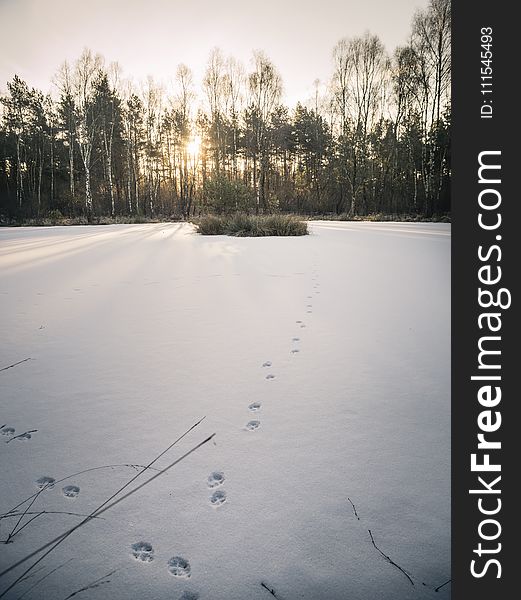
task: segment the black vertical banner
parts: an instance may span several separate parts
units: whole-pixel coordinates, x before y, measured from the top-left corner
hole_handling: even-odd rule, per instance
[[[519,351],[515,351],[519,327],[516,319],[519,296],[513,288],[520,273],[519,234],[517,220],[520,193],[513,185],[520,172],[518,148],[514,149],[519,133],[518,114],[513,108],[521,106],[521,98],[516,97],[519,80],[517,20],[514,15],[514,2],[475,2],[452,1],[452,95],[453,117],[452,160],[453,245],[452,252],[452,370],[452,597],[458,600],[497,600],[516,596],[519,571],[513,564],[518,551],[514,543],[514,513],[519,502],[513,490],[520,470],[512,467],[518,452],[513,443],[513,432],[516,425],[515,410],[521,398],[515,382]]]

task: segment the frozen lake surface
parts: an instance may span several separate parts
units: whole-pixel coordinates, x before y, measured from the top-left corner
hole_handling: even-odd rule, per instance
[[[139,472],[132,465],[146,465],[204,415],[206,419],[153,466],[161,469],[215,432],[213,440],[121,503],[75,531],[4,597],[48,600],[63,600],[84,587],[78,599],[269,600],[271,588],[279,599],[384,600],[450,597],[450,585],[434,590],[450,578],[450,224],[312,222],[310,236],[291,238],[200,237],[186,224],[164,224],[0,229],[0,369],[0,390],[1,514],[44,489],[0,522],[0,538],[11,542],[1,548],[2,570],[79,522]],[[30,565],[31,561],[0,579],[0,593]],[[377,546],[409,575],[387,561],[372,543],[369,529]],[[28,512],[16,530],[16,523],[25,508]]]

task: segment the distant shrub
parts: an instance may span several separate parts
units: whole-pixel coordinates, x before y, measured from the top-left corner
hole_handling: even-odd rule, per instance
[[[205,235],[228,235],[240,237],[285,236],[295,236],[306,235],[308,232],[307,223],[293,216],[285,215],[265,215],[259,216],[249,215],[242,213],[238,213],[230,216],[217,216],[211,215],[203,217],[196,223],[198,233]]]
[[[58,210],[53,210],[46,216],[25,219],[21,221],[0,220],[0,226],[54,226],[58,225],[62,226],[79,225],[103,225],[126,224],[139,224],[169,222],[180,221],[174,215],[166,217],[160,215],[153,217],[146,217],[143,215],[135,215],[98,216],[94,215],[89,218],[83,215],[69,217],[64,215]]]
[[[313,217],[314,219],[325,220],[354,221],[367,221],[378,222],[382,221],[387,222],[435,222],[450,223],[451,221],[450,215],[446,214],[440,215],[435,215],[428,217],[420,214],[412,213],[391,214],[383,213],[373,213],[366,215],[354,215],[346,213],[336,215],[318,216]]]
[[[198,232],[203,235],[225,235],[224,219],[221,217],[210,215],[200,218],[196,225]]]
[[[211,211],[217,214],[227,214],[234,213],[238,211],[247,211],[252,207],[254,198],[251,189],[246,185],[240,181],[230,179],[224,175],[214,175],[205,182],[203,191],[205,202]]]
[[[49,219],[53,225],[54,224],[61,222],[64,218],[60,210],[56,209],[53,210],[49,212]]]
[[[262,228],[261,221],[262,217],[246,215],[248,214],[237,213],[225,219],[225,230],[227,234],[242,237],[251,237],[264,235]]]

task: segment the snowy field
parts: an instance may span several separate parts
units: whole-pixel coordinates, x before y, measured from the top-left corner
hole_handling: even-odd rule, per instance
[[[152,466],[161,470],[215,432],[213,439],[129,497],[73,532],[3,597],[54,600],[77,598],[124,600],[268,600],[274,596],[280,600],[354,600],[450,598],[450,585],[434,590],[450,578],[450,224],[312,222],[310,236],[290,238],[200,237],[186,224],[166,224],[0,229],[0,404],[1,515],[1,570],[80,522],[134,476],[168,446],[202,417],[206,418]],[[0,578],[0,594],[34,562],[39,555]],[[160,471],[150,470],[138,477],[125,493]]]

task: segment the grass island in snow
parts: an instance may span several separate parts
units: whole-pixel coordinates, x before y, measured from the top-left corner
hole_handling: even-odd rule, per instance
[[[308,227],[306,221],[292,215],[253,215],[237,213],[235,214],[220,216],[210,215],[202,217],[195,221],[198,233],[205,235],[230,235],[240,237],[290,236],[299,236],[308,234]]]

